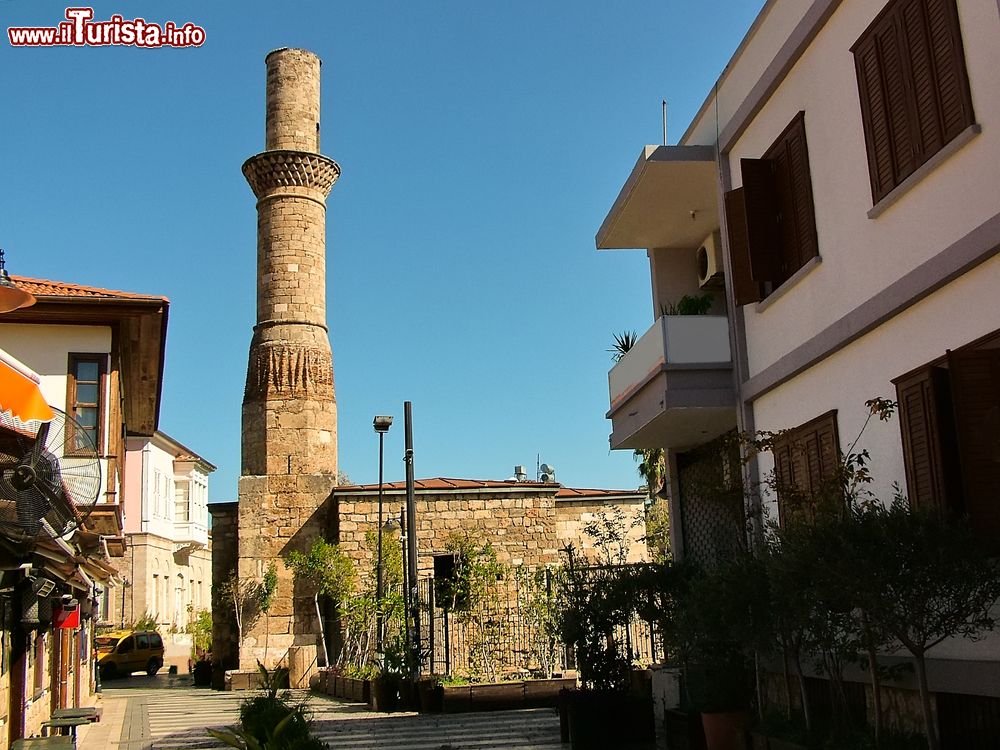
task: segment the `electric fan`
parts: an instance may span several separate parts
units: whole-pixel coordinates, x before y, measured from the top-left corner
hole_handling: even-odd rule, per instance
[[[55,417],[49,422],[32,421],[23,422],[9,413],[0,413],[0,533],[17,542],[31,542],[44,531],[61,537],[68,535],[84,523],[97,501],[101,487],[101,469],[96,446],[90,431],[74,419],[54,408]]]

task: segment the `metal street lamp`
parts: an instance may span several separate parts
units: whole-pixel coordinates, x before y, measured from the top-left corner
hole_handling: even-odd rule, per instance
[[[373,423],[373,428],[379,436],[379,474],[378,507],[377,567],[377,589],[376,593],[377,609],[377,651],[382,653],[383,643],[382,603],[383,597],[383,545],[382,541],[383,527],[383,499],[384,437],[392,425],[393,416],[375,416]]]

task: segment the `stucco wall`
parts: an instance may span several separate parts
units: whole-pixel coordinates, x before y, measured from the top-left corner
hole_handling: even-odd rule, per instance
[[[844,0],[727,155],[734,188],[741,184],[739,158],[759,158],[799,110],[804,112],[821,263],[769,304],[745,306],[749,376],[757,375],[868,301],[882,297],[894,282],[913,272],[998,214],[995,183],[1000,150],[994,124],[1000,119],[1000,91],[993,80],[1000,61],[1000,20],[994,0],[962,0],[958,6],[975,116],[983,131],[934,167],[879,216],[868,218],[872,199],[854,61],[850,48],[886,3]],[[896,398],[891,379],[1000,328],[1000,308],[994,302],[1000,286],[1000,257],[993,256],[876,327],[752,402],[756,430],[775,430],[796,426],[836,408],[841,451],[850,448],[867,416],[863,401],[876,396]],[[890,501],[895,483],[906,489],[899,422],[895,419],[887,423],[872,421],[856,448],[870,451],[875,494]],[[950,640],[933,650],[932,657],[996,660],[1000,639],[995,637],[976,643]],[[762,476],[774,469],[770,455],[758,461]],[[995,230],[983,243],[1000,244],[1000,237]],[[764,505],[773,517],[776,511],[773,501]],[[773,13],[789,3],[776,3]],[[937,280],[928,272],[926,284]]]
[[[866,216],[872,206],[869,175],[853,55],[849,50],[885,4],[858,0],[844,0],[728,154],[734,188],[741,184],[739,158],[759,158],[797,113],[804,110],[821,265],[760,313],[752,304],[745,309],[751,377],[810,338],[996,214],[995,165],[1000,163],[1000,141],[989,128],[1000,118],[1000,89],[994,83],[995,71],[1000,65],[1000,47],[995,43],[1000,27],[996,6],[991,0],[966,0],[958,5],[975,115],[985,130],[917,183],[895,205],[873,220]]]

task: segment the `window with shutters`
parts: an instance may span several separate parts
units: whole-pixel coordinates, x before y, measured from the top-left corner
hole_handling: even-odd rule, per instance
[[[957,10],[955,0],[892,0],[853,46],[868,160],[873,201],[877,203],[949,142],[974,123],[974,117]]]
[[[775,479],[778,497],[779,523],[784,524],[791,518],[811,518],[819,501],[833,489],[830,482],[836,478],[840,460],[840,450],[836,410],[832,410],[796,428],[784,431],[774,442]]]
[[[762,299],[779,287],[812,258],[818,256],[818,244],[805,127],[805,112],[799,112],[761,159],[741,159],[742,187],[727,193],[724,199],[736,303],[741,305]]]
[[[86,452],[88,444],[92,444],[102,455],[104,417],[103,413],[105,365],[107,357],[102,354],[78,354],[74,353],[69,355],[67,386],[67,412],[75,419],[75,423],[67,421],[67,450],[71,453]]]
[[[967,517],[974,531],[985,539],[1000,541],[1000,347],[996,336],[982,342],[950,352],[938,360],[892,381],[896,385],[908,499],[912,506]]]

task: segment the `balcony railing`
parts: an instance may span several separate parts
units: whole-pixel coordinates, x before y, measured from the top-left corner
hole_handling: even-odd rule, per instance
[[[637,389],[646,383],[668,365],[723,365],[731,362],[728,320],[726,316],[702,315],[683,316],[677,315],[666,315],[659,318],[652,326],[609,372],[609,388],[612,413]]]

